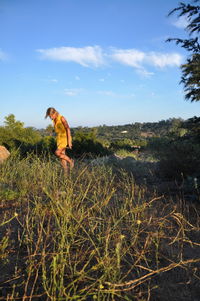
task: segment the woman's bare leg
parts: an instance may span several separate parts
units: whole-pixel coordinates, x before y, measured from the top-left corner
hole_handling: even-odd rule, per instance
[[[65,148],[63,149],[57,149],[55,153],[57,157],[59,157],[61,161],[61,164],[65,171],[66,173],[68,170],[68,163],[71,169],[74,167],[74,160],[69,158],[65,153]]]

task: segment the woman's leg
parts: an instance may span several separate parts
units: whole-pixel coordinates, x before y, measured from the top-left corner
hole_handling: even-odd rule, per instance
[[[55,153],[56,156],[60,158],[62,167],[63,167],[66,172],[68,168],[68,165],[66,164],[69,164],[71,169],[72,167],[73,169],[74,164],[74,160],[69,158],[65,153],[66,148],[61,148],[63,149],[57,149]]]

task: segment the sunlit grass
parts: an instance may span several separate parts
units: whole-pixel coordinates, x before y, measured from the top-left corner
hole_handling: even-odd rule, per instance
[[[19,300],[150,300],[155,292],[162,296],[166,280],[170,278],[171,283],[178,281],[184,284],[188,281],[199,281],[199,275],[198,271],[200,256],[193,257],[194,251],[199,245],[197,234],[199,230],[199,214],[195,207],[183,205],[183,200],[179,198],[175,201],[168,197],[149,192],[147,187],[143,185],[137,185],[133,177],[125,172],[115,173],[110,167],[102,166],[95,167],[80,161],[66,178],[63,173],[59,163],[48,158],[38,158],[32,155],[22,160],[16,154],[0,167],[1,203],[0,239],[1,243],[0,254],[1,266],[3,272],[0,277],[0,300]],[[193,252],[188,252],[189,247]]]

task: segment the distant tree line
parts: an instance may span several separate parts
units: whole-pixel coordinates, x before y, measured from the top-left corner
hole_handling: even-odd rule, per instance
[[[84,127],[80,128],[72,128],[73,144],[73,150],[71,155],[77,158],[88,158],[96,156],[104,156],[116,153],[122,154],[122,156],[130,156],[137,147],[142,154],[146,152],[151,153],[156,160],[159,160],[160,168],[165,176],[177,178],[181,175],[185,177],[191,175],[199,176],[200,164],[200,117],[196,116],[187,120],[175,119],[176,118],[150,123],[141,123],[113,126],[102,126],[91,128]],[[10,152],[17,150],[22,157],[25,157],[27,154],[34,153],[39,156],[48,155],[55,159],[54,152],[56,148],[56,140],[52,126],[47,126],[47,128],[40,130],[30,127],[24,127],[24,123],[16,120],[14,115],[11,114],[5,118],[4,125],[0,127],[0,145],[4,145]],[[148,136],[140,135],[145,132],[147,133],[151,132],[152,135]]]

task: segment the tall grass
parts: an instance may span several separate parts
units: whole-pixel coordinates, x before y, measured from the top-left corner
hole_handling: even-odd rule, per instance
[[[190,299],[200,293],[199,254],[199,213],[196,205],[187,205],[184,201],[184,197],[178,197],[174,200],[154,192],[150,194],[147,187],[135,185],[134,177],[123,172],[115,174],[110,167],[95,167],[83,162],[77,162],[76,167],[65,177],[57,161],[53,162],[50,158],[38,158],[34,156],[30,156],[22,160],[16,155],[0,167],[1,202],[0,221],[0,259],[1,265],[0,286],[0,300],[144,300],[184,300],[184,294],[189,294],[185,286],[188,282],[191,286]],[[182,291],[175,289],[175,285],[183,289]]]

